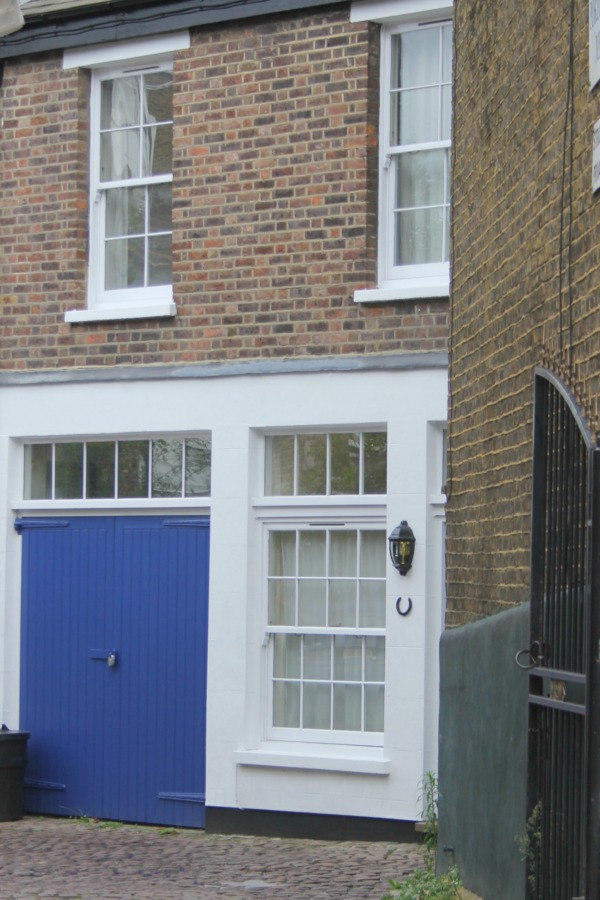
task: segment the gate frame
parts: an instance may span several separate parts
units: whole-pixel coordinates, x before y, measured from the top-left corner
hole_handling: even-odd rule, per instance
[[[585,708],[583,742],[584,800],[582,805],[581,864],[581,881],[587,891],[585,897],[574,897],[567,900],[584,900],[600,896],[600,867],[598,863],[600,848],[600,665],[600,610],[596,601],[600,580],[600,450],[584,413],[567,386],[557,375],[542,367],[536,367],[534,371],[533,464],[531,542],[531,578],[530,665],[522,667],[530,669],[529,701],[528,774],[528,813],[529,817],[540,797],[536,789],[538,737],[532,722],[532,696],[540,696],[543,670],[537,665],[544,662],[545,648],[536,643],[543,637],[544,607],[540,589],[541,581],[533,577],[544,567],[545,534],[537,519],[542,509],[546,515],[546,489],[548,481],[548,456],[535,453],[547,431],[547,394],[540,389],[543,383],[555,389],[565,403],[580,434],[586,449],[585,572],[583,592],[585,607],[583,620],[584,636],[587,646],[583,654],[585,669]],[[534,897],[533,889],[528,882],[527,891],[529,897]]]
[[[590,451],[591,513],[591,520],[588,525],[590,537],[589,560],[589,640],[587,713],[588,727],[587,743],[588,759],[587,854],[586,888],[588,898],[600,897],[600,449],[596,446]]]

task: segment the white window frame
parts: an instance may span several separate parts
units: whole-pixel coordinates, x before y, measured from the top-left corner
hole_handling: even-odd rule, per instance
[[[267,741],[328,745],[336,745],[360,747],[383,747],[385,730],[377,732],[275,726],[273,722],[274,648],[273,636],[277,634],[320,635],[331,637],[339,636],[372,637],[383,638],[385,647],[386,628],[314,626],[285,626],[268,624],[268,592],[265,588],[264,605],[265,635],[263,643],[265,650],[265,665],[266,695],[264,732]],[[308,531],[312,530],[359,531],[380,531],[385,534],[386,523],[383,514],[378,520],[358,515],[349,508],[347,516],[324,516],[322,510],[315,511],[316,515],[308,516],[304,515],[287,517],[285,522],[279,516],[264,525],[264,572],[263,583],[266,589],[268,582],[269,560],[269,534],[274,531]],[[386,686],[384,677],[384,696]]]
[[[392,37],[402,31],[450,23],[452,19],[452,0],[361,0],[351,5],[351,22],[374,21],[381,24],[380,106],[378,250],[378,279],[376,288],[357,290],[354,295],[355,302],[361,303],[442,298],[449,297],[449,262],[394,267],[391,263],[394,237],[393,220],[393,158],[398,148],[390,148],[390,114],[389,91],[392,55]],[[433,144],[411,146],[411,150],[450,147],[450,140]]]
[[[262,695],[263,699],[262,748],[255,753],[244,750],[237,762],[251,764],[287,765],[283,757],[293,758],[294,752],[302,752],[303,759],[322,748],[328,753],[369,753],[358,763],[356,759],[347,759],[348,771],[355,771],[357,766],[365,766],[364,771],[373,774],[388,774],[388,762],[372,759],[370,754],[383,752],[385,731],[381,732],[361,732],[273,727],[273,643],[271,634],[289,629],[268,625],[268,611],[269,533],[273,530],[315,529],[331,527],[350,530],[386,530],[388,494],[370,494],[276,495],[266,494],[267,472],[266,436],[324,434],[388,432],[387,423],[358,423],[334,427],[308,427],[285,430],[275,429],[262,432],[261,472],[258,478],[262,492],[253,503],[255,519],[262,529],[260,574],[262,619]],[[305,633],[349,634],[386,637],[386,629],[301,628],[295,631]],[[314,767],[322,768],[323,758],[319,755],[319,762],[314,762]],[[345,766],[338,761],[335,768]],[[384,693],[388,687],[384,681]]]
[[[160,37],[121,42],[64,51],[63,64],[64,69],[80,68],[91,70],[90,115],[90,172],[89,259],[87,308],[66,311],[65,320],[70,323],[93,321],[169,317],[176,315],[172,284],[155,287],[105,291],[103,287],[104,275],[104,249],[103,230],[105,191],[99,180],[99,148],[100,86],[102,80],[122,74],[132,74],[148,68],[172,69],[174,53],[191,45],[188,31]],[[156,181],[172,180],[172,174],[168,179],[161,176]]]

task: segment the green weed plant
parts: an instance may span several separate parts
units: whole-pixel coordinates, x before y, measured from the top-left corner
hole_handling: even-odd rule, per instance
[[[425,866],[416,870],[401,881],[390,881],[390,889],[381,900],[455,900],[460,896],[459,891],[463,887],[457,868],[453,866],[447,873],[438,876],[435,872],[435,865],[438,842],[438,783],[436,774],[428,771],[422,779],[420,800],[422,805],[422,817],[425,823],[423,834],[423,851]]]

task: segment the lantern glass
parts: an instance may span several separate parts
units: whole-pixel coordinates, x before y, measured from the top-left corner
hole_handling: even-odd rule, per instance
[[[401,575],[406,575],[412,565],[414,555],[415,543],[415,539],[414,534],[407,522],[403,520],[394,530],[389,537],[389,541],[390,557],[395,568],[399,571]]]

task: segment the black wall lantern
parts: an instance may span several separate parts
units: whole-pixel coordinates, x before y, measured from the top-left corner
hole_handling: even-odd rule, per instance
[[[404,519],[393,531],[389,537],[389,549],[392,562],[395,568],[399,571],[401,575],[406,575],[412,565],[414,554],[416,540],[413,532],[411,528]]]

